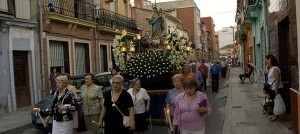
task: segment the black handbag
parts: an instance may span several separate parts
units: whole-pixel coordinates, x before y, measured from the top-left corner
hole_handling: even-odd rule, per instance
[[[266,82],[265,84],[264,82],[264,86],[263,89],[266,94],[269,94],[272,90],[272,85],[274,84],[275,80],[274,80],[271,85]]]

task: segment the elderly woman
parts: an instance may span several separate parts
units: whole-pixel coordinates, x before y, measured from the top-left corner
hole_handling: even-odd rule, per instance
[[[184,92],[183,85],[183,75],[181,74],[175,74],[172,78],[172,83],[174,86],[174,88],[168,92],[165,102],[166,102],[166,108],[169,109],[170,109],[170,113],[171,119],[173,119],[175,106],[175,99],[177,95],[183,92]]]
[[[68,82],[66,86],[68,90],[73,92],[75,96],[76,100],[77,98],[76,88],[68,83],[70,83],[71,76],[69,75],[71,74],[65,73],[61,74],[61,76],[63,76],[67,81]],[[77,134],[78,122],[78,113],[76,110],[75,113],[73,115],[73,134]]]
[[[132,85],[131,83],[132,88],[131,88],[127,91],[131,96],[133,101],[134,107],[136,127],[135,132],[141,134],[148,129],[146,121],[146,112],[149,112],[150,108],[150,98],[147,92],[144,88],[141,88],[141,82],[139,78],[136,78],[131,81]],[[147,101],[147,105],[145,108],[145,101]]]
[[[108,91],[104,96],[104,106],[102,110],[99,122],[100,127],[104,126],[103,125],[103,118],[105,122],[104,128],[105,132],[105,134],[129,134],[133,132],[129,130],[133,130],[135,129],[133,101],[129,93],[126,91],[122,89],[124,81],[123,77],[120,75],[115,75],[112,79],[112,90]],[[129,116],[130,118],[130,123],[129,127],[125,127],[123,123],[123,116]]]
[[[205,119],[211,112],[211,107],[208,101],[208,100],[207,96],[203,93],[198,91],[196,91],[197,85],[197,81],[193,78],[185,78],[184,81],[183,85],[184,85],[185,92],[180,94],[176,96],[175,103],[176,107],[174,113],[174,117],[173,122],[174,128],[178,128],[180,132],[180,134],[204,134],[205,132]]]
[[[67,85],[68,81],[62,76],[58,76],[56,79],[56,84],[57,90],[54,95],[53,105],[52,106],[48,117],[46,118],[45,123],[45,127],[48,126],[48,123],[51,117],[53,117],[53,119],[52,134],[72,134],[73,132],[73,121],[72,123],[74,113],[77,109],[77,101],[73,92],[67,89]]]
[[[91,122],[93,121],[97,122],[99,120],[101,109],[103,97],[103,95],[102,91],[100,87],[94,84],[94,81],[95,77],[93,74],[89,74],[89,73],[85,75],[85,86],[84,84],[81,88],[81,99],[83,103],[83,107],[84,119],[87,130],[93,133],[98,133],[98,125]]]
[[[281,73],[279,68],[278,67],[278,62],[276,58],[272,55],[266,55],[266,58],[267,68],[269,68],[267,78],[267,83],[272,86],[271,87],[272,91],[269,93],[270,99],[274,100],[271,102],[274,102],[275,97],[282,89],[283,91],[283,85],[281,81]],[[271,121],[275,122],[278,121],[279,117],[279,115],[275,115],[271,117],[270,120]]]

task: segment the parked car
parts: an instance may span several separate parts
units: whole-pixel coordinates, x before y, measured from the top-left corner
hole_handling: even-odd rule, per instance
[[[39,109],[40,112],[39,112],[43,119],[45,119],[48,115],[52,105],[53,99],[53,94],[52,94],[43,99],[35,105],[33,110],[31,111],[32,123],[36,129],[43,129],[43,125],[42,122],[39,117],[38,113],[35,112],[36,109]],[[96,73],[94,83],[97,85],[101,86],[101,88],[103,91],[104,92],[110,90],[111,88],[109,81],[112,77],[111,72],[104,72],[102,73]],[[71,79],[70,84],[76,87],[77,88],[76,92],[78,97],[80,97],[81,94],[80,87],[85,83],[84,78],[85,75],[78,75],[74,76],[71,76]],[[83,117],[82,104],[83,106],[82,102],[78,102],[79,105],[78,110],[78,124],[79,126],[78,131],[82,131],[86,130],[86,129]],[[49,125],[50,126],[52,126],[52,122],[50,120]]]

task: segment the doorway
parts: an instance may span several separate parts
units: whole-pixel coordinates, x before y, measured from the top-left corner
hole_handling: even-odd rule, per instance
[[[285,19],[278,23],[278,41],[279,63],[279,67],[281,71],[281,80],[283,83],[285,90],[282,91],[282,97],[286,105],[286,109],[289,114],[290,110],[290,94],[288,89],[290,88],[290,74],[289,67],[290,69],[289,59],[290,61],[289,53],[289,49],[290,45],[289,41],[290,37],[289,32],[289,21],[287,16]]]
[[[30,92],[29,77],[28,58],[28,52],[24,51],[13,51],[13,60],[14,72],[15,88],[17,105],[17,109],[18,108],[26,106],[29,106],[31,101]]]

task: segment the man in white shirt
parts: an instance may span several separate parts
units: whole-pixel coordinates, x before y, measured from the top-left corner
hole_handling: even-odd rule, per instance
[[[224,57],[221,61],[221,72],[222,78],[226,78],[227,66],[227,61]]]

